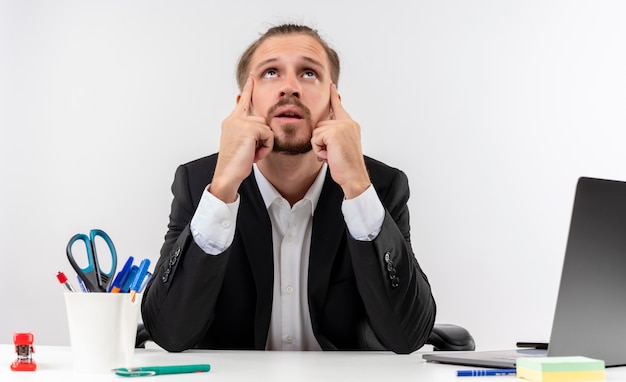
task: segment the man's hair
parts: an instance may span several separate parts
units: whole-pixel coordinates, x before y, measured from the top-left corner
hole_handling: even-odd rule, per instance
[[[327,44],[325,40],[319,35],[318,31],[307,26],[292,24],[283,24],[269,29],[248,47],[241,56],[238,63],[236,76],[239,89],[242,90],[246,82],[249,75],[249,67],[251,59],[259,46],[266,40],[271,37],[279,36],[298,35],[305,35],[314,38],[323,48],[327,54],[330,66],[331,76],[332,82],[336,85],[338,84],[340,69],[340,61],[337,52]]]

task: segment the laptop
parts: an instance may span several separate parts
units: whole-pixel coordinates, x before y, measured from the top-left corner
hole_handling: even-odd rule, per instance
[[[435,352],[421,355],[423,359],[434,362],[483,367],[514,368],[516,357],[569,356],[583,356],[603,360],[606,366],[626,366],[626,182],[594,178],[580,177],[577,184],[566,249],[548,350],[522,348],[497,351],[451,352]]]

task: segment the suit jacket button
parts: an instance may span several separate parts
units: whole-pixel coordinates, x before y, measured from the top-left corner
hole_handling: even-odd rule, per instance
[[[162,282],[164,282],[164,283],[168,281],[171,270],[169,267],[168,269],[166,269],[162,278]]]
[[[396,273],[397,273],[395,268],[391,269],[393,270],[390,270],[388,275],[391,280],[393,280],[397,278]]]
[[[399,276],[398,278],[397,276],[393,278],[391,284],[393,288],[398,287],[399,285],[399,280],[400,282]]]

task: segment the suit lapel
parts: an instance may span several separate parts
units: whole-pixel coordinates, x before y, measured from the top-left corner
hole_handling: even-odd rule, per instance
[[[257,291],[257,297],[255,317],[255,348],[260,349],[265,349],[270,324],[273,295],[273,251],[271,222],[261,195],[252,172],[252,174],[241,183],[240,191],[240,202],[239,215],[237,220],[238,230],[242,238],[246,238],[242,242],[245,248],[253,275]]]
[[[341,189],[332,179],[328,170],[320,197],[314,213],[309,264],[308,283],[309,306],[314,332],[318,321],[317,317],[322,313],[321,309],[324,305],[329,283],[330,275],[333,264],[346,229],[341,207],[343,199],[343,193]]]

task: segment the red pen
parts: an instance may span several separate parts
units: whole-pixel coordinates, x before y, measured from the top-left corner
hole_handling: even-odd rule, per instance
[[[75,292],[74,288],[73,287],[68,280],[66,276],[63,272],[59,271],[57,274],[57,278],[59,281],[63,286],[66,291],[71,292]]]

